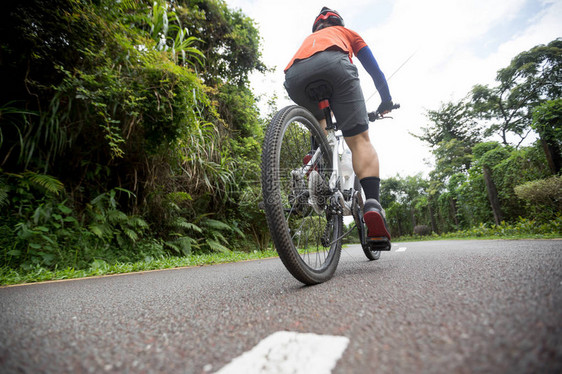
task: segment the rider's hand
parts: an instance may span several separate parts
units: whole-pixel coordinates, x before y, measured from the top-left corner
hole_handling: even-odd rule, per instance
[[[380,115],[383,115],[388,113],[392,110],[393,104],[393,102],[391,101],[387,101],[381,103],[378,108],[377,111]]]

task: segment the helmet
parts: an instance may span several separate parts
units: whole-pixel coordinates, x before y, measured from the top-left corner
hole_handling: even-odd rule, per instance
[[[312,32],[316,31],[321,21],[328,21],[331,26],[344,26],[344,22],[342,18],[337,11],[330,9],[326,7],[323,7],[320,13],[315,20],[313,24]]]

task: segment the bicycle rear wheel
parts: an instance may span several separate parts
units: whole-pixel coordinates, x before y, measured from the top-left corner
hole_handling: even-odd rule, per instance
[[[268,126],[262,152],[262,188],[265,211],[270,232],[277,251],[284,265],[295,278],[306,284],[317,284],[329,280],[335,272],[341,253],[341,236],[343,229],[343,220],[341,214],[337,214],[327,182],[332,172],[332,154],[325,136],[318,122],[307,109],[297,106],[289,106],[279,111]],[[316,152],[316,157],[309,161],[306,156]]]
[[[364,222],[362,213],[364,202],[362,194],[362,187],[360,183],[359,178],[355,176],[354,189],[356,192],[355,200],[353,206],[353,215],[357,228],[362,248],[366,257],[370,260],[377,260],[380,258],[381,252],[367,242],[366,234],[367,232],[367,228]]]

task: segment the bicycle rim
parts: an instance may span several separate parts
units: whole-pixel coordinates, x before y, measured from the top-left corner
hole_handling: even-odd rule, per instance
[[[370,260],[379,260],[381,253],[381,251],[374,248],[366,242],[366,236],[367,228],[363,220],[362,213],[364,201],[361,195],[362,189],[359,178],[355,177],[354,185],[354,189],[356,190],[358,195],[354,197],[356,200],[353,206],[353,215],[357,228],[362,248],[366,257]]]
[[[296,106],[290,106],[279,111],[270,124],[266,133],[262,157],[262,189],[267,222],[277,251],[285,266],[294,277],[305,284],[315,284],[323,282],[332,277],[339,261],[341,250],[341,236],[343,223],[341,215],[333,214],[331,193],[328,187],[328,181],[332,171],[332,157],[327,141],[317,121],[306,109]],[[321,151],[311,170],[303,169],[305,156],[318,147]]]

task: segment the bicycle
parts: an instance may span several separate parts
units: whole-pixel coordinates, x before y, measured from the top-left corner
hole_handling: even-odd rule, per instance
[[[318,102],[325,115],[327,123],[325,131],[309,110],[296,105],[288,106],[282,109],[274,116],[267,129],[262,152],[262,190],[268,226],[276,249],[285,267],[298,280],[307,285],[322,283],[330,279],[336,270],[341,255],[342,239],[354,229],[344,233],[343,216],[353,216],[364,253],[369,260],[378,260],[382,251],[390,251],[391,244],[387,238],[367,238],[362,213],[364,198],[359,180],[340,159],[340,148],[345,156],[348,150],[341,133],[336,134],[337,124],[332,121],[330,105],[331,87],[326,81],[317,81],[307,87],[307,94]],[[371,112],[368,117],[371,122],[384,117],[379,113]],[[401,107],[397,103],[393,109]]]

